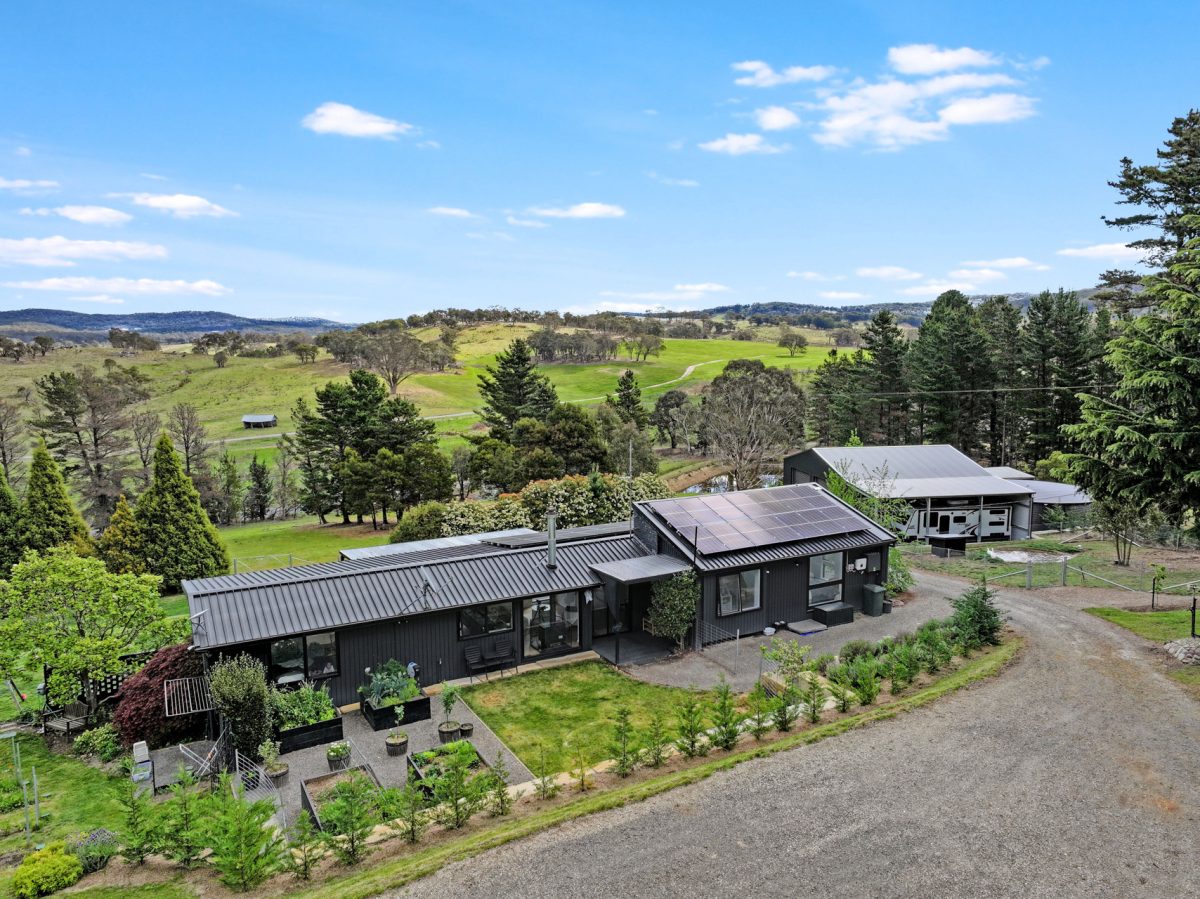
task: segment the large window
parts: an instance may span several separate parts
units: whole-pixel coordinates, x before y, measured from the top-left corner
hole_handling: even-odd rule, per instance
[[[469,607],[460,610],[458,620],[459,640],[464,639],[511,631],[513,627],[513,614],[511,601]]]
[[[809,591],[808,602],[809,606],[840,602],[842,599],[843,553],[827,553],[811,557],[809,561]]]
[[[523,620],[524,630],[523,653],[525,658],[571,651],[580,647],[580,595],[577,590],[526,599],[523,603]]]
[[[301,681],[334,676],[338,674],[336,635],[333,631],[303,636],[291,637],[271,642],[269,651],[270,661],[269,670],[271,679],[278,684],[297,683]]]
[[[753,569],[731,574],[720,576],[718,580],[718,615],[725,616],[761,608],[761,593],[760,589],[761,573],[759,569]]]

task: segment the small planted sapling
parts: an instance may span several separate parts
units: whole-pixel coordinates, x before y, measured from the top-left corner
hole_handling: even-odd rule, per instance
[[[308,813],[301,813],[288,830],[288,842],[284,857],[285,867],[301,881],[309,881],[315,867],[326,854],[319,840],[319,836]]]
[[[713,726],[712,743],[723,750],[731,750],[735,747],[740,735],[740,724],[732,691],[728,683],[722,676],[715,690],[712,719]]]
[[[706,755],[710,748],[705,734],[706,724],[698,698],[690,691],[680,704],[677,711],[676,736],[675,745],[686,758],[693,758]]]
[[[669,750],[670,740],[662,714],[656,711],[652,716],[649,727],[646,733],[645,746],[643,753],[645,764],[651,768],[659,768],[665,763]]]
[[[155,851],[159,841],[159,820],[150,798],[148,788],[143,790],[142,785],[131,780],[132,766],[128,760],[123,767],[124,775],[121,792],[117,800],[123,809],[124,827],[121,854],[126,861],[140,865]]]
[[[854,691],[858,698],[860,705],[871,705],[878,696],[881,688],[878,663],[873,656],[860,656],[850,667],[850,676]]]
[[[330,798],[322,804],[320,815],[324,829],[322,837],[331,852],[343,865],[353,865],[362,860],[368,852],[367,840],[376,824],[381,822],[377,791],[372,783],[360,772],[352,772],[346,779],[334,786],[329,792]]]
[[[504,755],[502,751],[498,753],[495,761],[486,777],[488,793],[487,801],[490,814],[494,817],[503,817],[511,813],[514,802],[514,797],[509,790],[510,773],[504,759]]]
[[[441,775],[435,779],[433,791],[439,822],[448,829],[462,829],[482,806],[486,797],[486,782],[484,778],[473,776],[466,760],[462,756],[454,755],[449,757]]]
[[[835,702],[837,711],[843,713],[848,712],[854,700],[854,696],[851,686],[847,666],[843,665],[833,665],[828,668],[829,693]]]
[[[797,706],[799,700],[796,688],[789,683],[776,698],[772,707],[772,720],[778,731],[785,732],[790,731],[796,722],[798,713]]]
[[[536,791],[540,799],[549,800],[558,794],[560,787],[551,768],[549,760],[550,756],[544,742],[538,742],[537,747],[537,759],[534,772],[535,776]]]
[[[581,793],[589,791],[594,786],[589,769],[584,743],[577,741],[570,747],[572,763],[572,775],[575,781],[576,789]]]
[[[640,753],[635,744],[635,732],[632,724],[630,708],[623,705],[615,710],[612,741],[610,745],[611,757],[614,763],[613,769],[617,775],[623,778],[630,776],[636,767]]]
[[[270,800],[247,801],[238,793],[228,775],[221,775],[215,792],[206,804],[203,832],[211,851],[208,862],[219,872],[222,883],[239,892],[247,892],[258,887],[278,870],[283,861],[284,839],[275,828],[266,826],[276,811]]]
[[[198,788],[198,779],[189,771],[181,766],[176,782],[170,786],[170,796],[162,805],[164,824],[162,831],[162,847],[165,855],[187,868],[194,866],[198,860],[203,844],[201,825],[204,813]]]
[[[761,683],[757,683],[750,692],[747,700],[749,712],[747,721],[748,729],[756,741],[761,741],[771,729],[771,717],[772,705],[770,697]]]
[[[800,695],[801,706],[807,721],[811,724],[816,724],[821,718],[827,694],[825,689],[815,674],[810,673],[805,676],[806,683]]]
[[[393,829],[397,830],[405,841],[411,844],[419,842],[429,823],[428,813],[429,801],[427,794],[412,783],[408,783],[403,788],[386,790],[381,801],[384,817]]]

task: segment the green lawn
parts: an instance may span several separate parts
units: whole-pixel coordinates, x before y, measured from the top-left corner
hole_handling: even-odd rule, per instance
[[[23,733],[18,735],[24,776],[30,779],[32,767],[36,769],[42,796],[41,809],[44,817],[41,830],[34,835],[35,842],[46,842],[66,838],[76,833],[101,827],[120,831],[123,813],[118,803],[122,781],[86,764],[73,756],[51,753],[38,736]],[[9,834],[0,838],[0,854],[24,848],[22,810],[17,810],[0,815],[0,834]],[[0,747],[0,777],[12,777],[12,757],[9,742],[5,741]]]
[[[1165,643],[1190,636],[1190,610],[1182,609],[1148,612],[1141,612],[1112,608],[1088,608],[1083,611],[1125,628],[1146,639],[1159,643]]]
[[[538,743],[544,743],[552,771],[566,770],[571,762],[565,746],[582,747],[589,766],[610,757],[609,745],[614,711],[623,704],[630,707],[635,728],[646,729],[655,712],[661,714],[668,727],[674,726],[675,712],[685,690],[640,682],[597,660],[568,665],[507,678],[497,678],[464,689],[463,696],[470,706],[532,772],[537,770]],[[706,702],[712,695],[701,693]]]
[[[344,525],[338,524],[320,525],[315,517],[309,516],[298,519],[262,522],[222,528],[220,534],[228,549],[231,558],[240,560],[239,567],[262,568],[287,566],[290,554],[292,564],[335,561],[341,549],[381,545],[387,543],[390,528],[372,531],[369,525]],[[262,559],[263,556],[277,556],[273,559]]]

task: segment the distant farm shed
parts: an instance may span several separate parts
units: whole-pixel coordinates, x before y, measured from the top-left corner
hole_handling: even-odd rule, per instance
[[[250,414],[242,416],[242,421],[243,427],[247,429],[254,428],[268,428],[278,426],[277,416],[273,414]]]

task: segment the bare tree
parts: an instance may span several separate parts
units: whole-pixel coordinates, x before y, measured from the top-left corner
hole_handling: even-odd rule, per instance
[[[805,396],[791,373],[784,369],[767,369],[760,360],[735,360],[709,385],[704,401],[704,429],[707,440],[715,455],[727,465],[734,490],[758,487],[766,462],[780,459],[789,450],[801,444],[804,438]]]
[[[161,430],[161,423],[158,414],[150,411],[138,411],[132,416],[131,429],[139,468],[133,474],[140,482],[139,492],[149,486],[152,473],[151,466],[155,445]]]
[[[24,478],[23,466],[19,464],[28,451],[28,429],[22,410],[22,405],[14,400],[0,398],[0,463],[3,467],[10,485],[19,491]]]
[[[286,444],[280,444],[275,461],[274,494],[274,503],[282,518],[292,518],[297,514],[300,504],[300,490],[298,466],[294,457]]]
[[[207,438],[207,431],[201,422],[197,408],[192,404],[180,403],[171,408],[168,418],[167,429],[183,459],[185,473],[191,476],[207,470],[206,459],[211,446]]]

